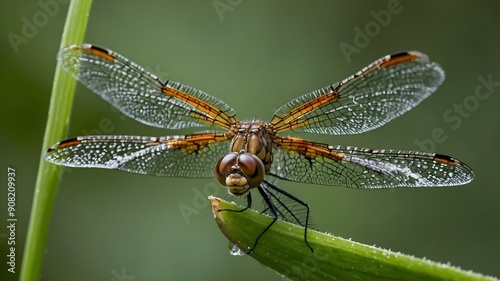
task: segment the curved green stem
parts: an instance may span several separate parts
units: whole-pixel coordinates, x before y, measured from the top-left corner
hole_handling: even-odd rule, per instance
[[[40,275],[53,206],[62,169],[41,159],[39,167],[33,200],[20,277],[20,281],[33,281],[38,280]],[[70,116],[76,82],[69,74],[63,72],[61,68],[57,66],[55,74],[47,123],[42,148],[44,150],[53,144],[66,137]],[[61,41],[61,47],[82,42],[84,37],[87,24],[87,20],[92,1],[90,0],[75,0],[70,3],[67,17]]]

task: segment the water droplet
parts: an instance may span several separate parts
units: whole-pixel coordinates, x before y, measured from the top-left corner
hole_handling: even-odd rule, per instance
[[[239,247],[234,244],[233,244],[230,251],[230,254],[234,256],[242,256],[246,253],[239,248]]]

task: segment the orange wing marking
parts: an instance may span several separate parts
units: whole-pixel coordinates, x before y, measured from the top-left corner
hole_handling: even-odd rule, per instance
[[[380,65],[380,67],[384,67],[386,68],[391,66],[397,64],[408,61],[415,60],[418,56],[418,55],[414,53],[408,52],[409,53],[400,54],[396,56],[391,56],[390,59],[386,60],[383,61]]]
[[[386,68],[390,67],[394,65],[409,61],[414,60],[420,56],[416,53],[408,52],[406,53],[402,53],[395,55],[387,56],[378,63],[375,64],[371,67],[363,71],[362,71],[361,75],[357,76],[365,75],[381,67]]]
[[[276,139],[276,141],[279,145],[290,153],[298,153],[303,155],[308,159],[315,159],[318,157],[322,157],[326,158],[331,159],[338,162],[342,161],[344,157],[344,153],[336,153],[332,151],[325,147],[319,146],[314,143],[302,139],[290,137]]]
[[[273,124],[278,132],[286,129],[295,128],[307,125],[307,120],[296,120],[307,113],[333,101],[339,100],[339,92],[333,91],[326,94],[322,95],[295,108],[289,111],[288,114],[280,118],[278,122]]]
[[[81,49],[93,55],[94,55],[102,58],[112,62],[116,58],[111,55],[105,50],[98,48],[94,46],[89,47],[91,48],[83,48]]]
[[[437,154],[434,156],[434,160],[437,162],[447,165],[452,166],[456,166],[461,165],[460,162],[459,162],[451,157],[444,155]]]
[[[212,133],[188,136],[184,139],[175,140],[171,140],[167,141],[167,145],[175,149],[179,149],[184,152],[190,154],[203,152],[203,149],[212,143],[224,141],[231,139],[233,136],[232,132],[222,134]],[[151,144],[152,145],[156,145],[156,142]]]
[[[196,108],[210,116],[212,118],[206,118],[208,117],[195,112],[193,112],[190,114],[198,119],[207,120],[207,123],[217,125],[225,129],[230,129],[231,125],[237,121],[232,117],[230,117],[226,114],[216,107],[195,97],[194,97],[183,92],[169,87],[164,86],[162,91],[165,94],[169,95],[190,105]]]
[[[62,141],[57,144],[57,149],[63,149],[68,147],[75,146],[81,144],[81,141],[77,138],[72,138],[70,139],[69,139]],[[53,148],[52,150],[54,150]],[[50,153],[50,150],[49,151]]]

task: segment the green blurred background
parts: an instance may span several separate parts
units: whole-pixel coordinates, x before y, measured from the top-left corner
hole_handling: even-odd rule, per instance
[[[279,106],[297,96],[343,79],[379,57],[400,50],[415,49],[426,53],[445,69],[447,77],[443,86],[431,97],[415,109],[380,129],[360,135],[336,137],[304,134],[300,136],[332,144],[350,144],[364,147],[421,150],[415,141],[431,138],[433,130],[441,127],[448,139],[427,148],[462,159],[474,169],[477,178],[467,186],[430,189],[358,190],[280,182],[281,186],[310,204],[315,227],[345,238],[443,262],[500,277],[500,196],[498,168],[500,86],[494,86],[485,100],[474,99],[479,76],[500,82],[499,1],[440,2],[430,1],[304,1],[94,1],[85,41],[111,48],[159,75],[202,89],[231,105],[242,119],[262,118],[267,121]],[[248,257],[229,256],[226,240],[217,228],[205,197],[210,194],[225,197],[226,191],[213,180],[161,178],[104,170],[66,169],[58,193],[50,230],[41,280],[281,280],[280,276]],[[0,109],[2,180],[1,212],[4,223],[6,215],[6,170],[9,165],[17,170],[17,264],[19,270],[39,159],[57,53],[68,4],[57,4],[58,11],[46,12],[38,1],[1,1],[0,87],[3,98]],[[70,136],[99,133],[150,135],[184,134],[191,131],[167,131],[149,127],[124,117],[80,85],[77,89],[70,130]],[[17,275],[7,274],[5,264],[7,230],[1,227],[1,280],[15,280]],[[23,36],[23,25],[34,20],[40,25],[19,46],[9,42],[9,34]],[[367,26],[373,28],[369,41],[355,43],[356,27],[364,31]],[[380,10],[388,11],[388,4],[393,11],[390,20],[373,25]],[[357,53],[346,56],[339,46],[347,44],[357,48]],[[463,117],[452,110],[465,102],[468,109]],[[461,124],[442,119],[448,110]],[[197,212],[184,217],[180,210],[189,206]]]

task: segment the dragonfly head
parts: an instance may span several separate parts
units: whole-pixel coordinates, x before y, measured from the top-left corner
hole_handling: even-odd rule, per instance
[[[226,155],[217,162],[215,170],[216,177],[221,184],[227,186],[230,193],[236,196],[240,196],[246,194],[251,189],[259,186],[263,182],[265,171],[264,165],[260,159],[256,155],[242,151],[240,152],[233,152]]]

